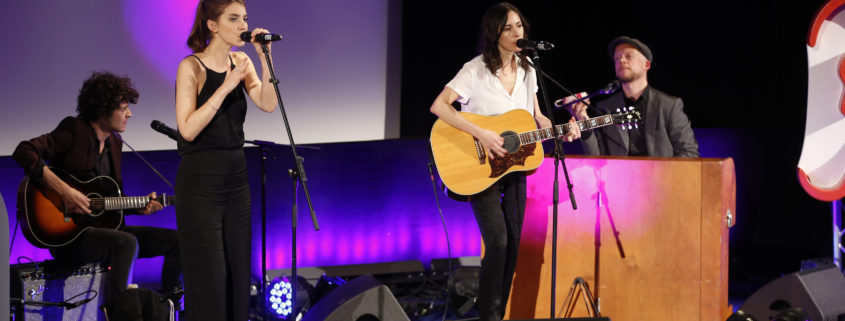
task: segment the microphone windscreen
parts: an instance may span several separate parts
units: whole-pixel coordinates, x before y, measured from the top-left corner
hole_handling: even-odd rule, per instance
[[[241,33],[240,38],[246,42],[251,42],[252,38],[252,32],[248,31],[246,31]]]

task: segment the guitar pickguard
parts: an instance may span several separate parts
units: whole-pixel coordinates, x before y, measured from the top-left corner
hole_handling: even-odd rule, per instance
[[[510,154],[490,160],[491,172],[489,178],[495,178],[505,174],[510,167],[517,165],[524,165],[526,159],[530,156],[534,155],[534,150],[537,143],[531,143],[520,147],[519,150],[514,153]]]

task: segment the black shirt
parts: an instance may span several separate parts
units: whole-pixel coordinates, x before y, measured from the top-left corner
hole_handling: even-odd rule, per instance
[[[648,156],[648,152],[645,139],[640,128],[645,128],[645,124],[647,109],[647,102],[649,94],[649,87],[646,87],[641,96],[635,101],[627,97],[624,98],[625,108],[633,106],[637,110],[640,112],[641,118],[642,120],[637,127],[627,130],[629,139],[628,156]]]
[[[244,143],[244,136],[243,127],[247,106],[244,85],[242,80],[237,87],[227,95],[212,119],[193,141],[189,142],[179,136],[177,147],[181,155],[201,150],[228,149],[235,149],[242,148]],[[206,70],[206,79],[200,92],[197,97],[196,108],[202,106],[223,83],[227,72],[219,73],[209,69],[197,56],[193,55]],[[230,64],[229,71],[235,67],[229,55]]]
[[[113,177],[111,169],[111,154],[109,138],[106,138],[103,151],[95,156],[97,165],[94,169],[92,177],[101,176],[106,176]]]

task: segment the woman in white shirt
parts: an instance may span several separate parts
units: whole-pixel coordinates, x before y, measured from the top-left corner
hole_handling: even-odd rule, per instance
[[[482,23],[482,54],[467,62],[454,78],[449,82],[431,106],[430,111],[447,123],[477,138],[491,158],[504,156],[507,152],[503,147],[504,139],[496,132],[478,126],[464,119],[452,106],[452,102],[459,101],[462,111],[490,116],[501,114],[514,109],[523,109],[532,114],[539,128],[552,127],[550,120],[540,112],[536,94],[538,89],[536,71],[530,67],[527,59],[515,42],[527,35],[528,25],[520,11],[510,3],[502,2],[491,7],[486,11]],[[479,287],[478,308],[481,321],[502,320],[509,294],[516,261],[526,202],[526,181],[524,172],[514,172],[504,176],[490,188],[471,197],[471,205],[484,242],[485,253],[481,266]],[[575,130],[564,138],[570,142],[580,137],[580,132],[572,117],[570,127]]]

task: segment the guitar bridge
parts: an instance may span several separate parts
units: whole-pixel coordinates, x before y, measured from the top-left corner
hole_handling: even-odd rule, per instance
[[[474,142],[478,159],[479,159],[479,164],[482,165],[486,164],[486,160],[487,158],[486,153],[483,147],[480,143],[477,138],[474,138]]]
[[[70,214],[66,204],[62,204],[63,209],[62,213],[63,215],[63,219],[64,223],[69,223],[71,220]]]

